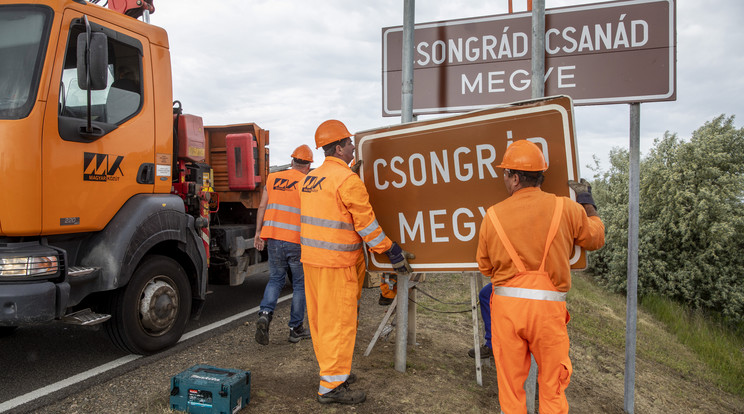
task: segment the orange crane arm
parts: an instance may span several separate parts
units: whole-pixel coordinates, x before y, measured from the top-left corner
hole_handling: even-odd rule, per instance
[[[108,0],[107,4],[109,9],[113,10],[134,18],[139,18],[147,10],[151,15],[155,10],[153,3],[154,0]]]

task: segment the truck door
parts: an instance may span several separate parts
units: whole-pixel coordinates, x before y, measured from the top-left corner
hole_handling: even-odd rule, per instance
[[[128,29],[88,16],[91,30],[107,34],[108,58],[108,78],[104,89],[90,92],[90,109],[94,134],[87,130],[88,104],[88,92],[78,87],[77,54],[78,35],[87,33],[85,23],[80,12],[68,9],[63,17],[46,113],[42,147],[42,227],[45,234],[93,231],[102,229],[129,198],[138,193],[152,193],[154,188],[154,111],[152,103],[152,82],[149,46],[147,39]],[[121,16],[131,21],[134,28],[143,23]]]

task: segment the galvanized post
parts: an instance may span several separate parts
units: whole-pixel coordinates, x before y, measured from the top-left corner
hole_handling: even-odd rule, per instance
[[[415,0],[404,0],[404,22],[402,52],[402,80],[401,113],[402,117],[401,122],[406,123],[412,122],[413,118],[413,67],[414,45],[414,26],[415,4]]]
[[[545,0],[532,0],[532,37],[531,66],[532,72],[531,83],[532,99],[544,97],[545,51]],[[531,363],[528,377],[524,385],[526,396],[527,412],[531,414],[535,412],[535,400],[538,369],[537,364],[533,356],[531,356]]]
[[[629,174],[629,212],[628,235],[627,282],[626,337],[626,353],[624,391],[624,412],[634,414],[634,394],[635,372],[636,338],[637,306],[638,259],[639,243],[639,216],[640,182],[640,103],[630,103]]]
[[[402,71],[401,122],[406,123],[412,122],[413,118],[413,66],[414,32],[415,0],[404,0],[404,20],[402,54]],[[395,371],[405,372],[406,368],[407,349],[409,322],[408,308],[409,304],[409,280],[410,274],[398,273],[397,302],[396,349],[395,362]]]
[[[416,321],[417,315],[417,307],[416,302],[417,298],[416,289],[409,289],[408,296],[409,298],[408,321],[407,342],[413,346],[417,345],[416,344],[416,337],[417,325]],[[412,281],[420,281],[420,274],[412,274]]]
[[[532,72],[531,83],[532,99],[544,97],[544,85],[545,63],[544,59],[545,53],[545,0],[534,0],[532,4],[532,37],[531,66]]]
[[[466,272],[470,278],[471,298],[471,311],[473,326],[474,344],[476,375],[476,381],[479,386],[483,386],[482,377],[482,364],[480,352],[480,332],[478,320],[479,307],[478,300],[480,289],[476,286],[480,285],[480,272]]]
[[[399,372],[405,372],[406,368],[407,348],[408,316],[408,298],[409,278],[410,274],[406,273],[399,273],[397,283],[397,296],[396,294],[397,306],[396,343],[395,364],[395,370]]]

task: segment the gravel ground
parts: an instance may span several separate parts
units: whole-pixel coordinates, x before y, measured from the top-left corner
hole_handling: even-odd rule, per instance
[[[390,413],[466,413],[499,412],[495,367],[490,359],[484,360],[482,387],[477,385],[474,361],[466,355],[473,341],[471,313],[436,313],[428,310],[434,308],[448,311],[469,309],[469,280],[458,274],[429,276],[420,287],[445,302],[468,302],[463,305],[444,305],[418,294],[417,343],[409,347],[406,373],[394,370],[395,346],[394,332],[386,341],[379,341],[369,357],[362,356],[387,308],[378,305],[379,289],[372,288],[363,290],[353,369],[359,379],[351,388],[367,390],[367,402],[356,406],[321,405],[315,399],[318,382],[318,369],[310,339],[294,344],[288,342],[289,300],[278,306],[270,331],[270,345],[262,346],[254,341],[256,315],[252,315],[227,327],[209,339],[184,343],[160,355],[144,358],[127,372],[89,382],[74,395],[32,411],[36,413],[172,413],[169,407],[170,378],[196,364],[205,364],[225,368],[249,370],[252,377],[250,403],[240,412],[285,413],[327,412]],[[637,364],[636,411],[644,413],[744,413],[744,400],[718,390],[693,375],[682,375],[656,363],[639,360]],[[569,329],[572,340],[571,354],[575,371],[567,392],[572,413],[623,413],[623,350],[587,347],[581,335]],[[572,317],[602,317],[599,310]]]

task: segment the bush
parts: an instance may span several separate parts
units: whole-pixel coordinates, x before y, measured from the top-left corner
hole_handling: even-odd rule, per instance
[[[655,293],[690,305],[694,308],[718,311],[726,318],[738,323],[744,320],[744,256],[740,253],[744,247],[744,129],[735,129],[732,116],[726,119],[723,115],[707,123],[694,132],[689,142],[681,141],[675,134],[665,133],[661,139],[656,139],[650,153],[641,160],[639,236],[639,269],[638,292],[640,296]],[[597,174],[592,184],[596,201],[606,228],[606,244],[604,248],[591,254],[590,268],[600,281],[614,291],[625,292],[627,275],[628,181],[628,150],[616,149],[610,151],[610,171]]]

